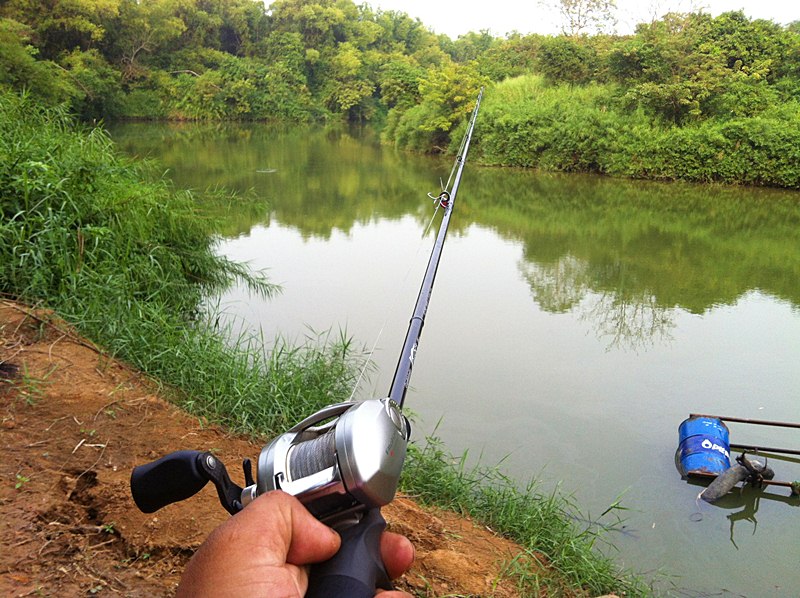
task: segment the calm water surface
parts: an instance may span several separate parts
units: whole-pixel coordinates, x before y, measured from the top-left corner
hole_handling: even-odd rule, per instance
[[[713,507],[695,499],[701,488],[682,481],[674,465],[678,426],[690,412],[800,422],[800,193],[658,184],[480,168],[467,165],[406,402],[418,416],[417,439],[435,430],[454,454],[466,451],[490,466],[504,459],[502,469],[523,484],[533,476],[573,496],[589,520],[620,498],[626,509],[625,533],[610,532],[618,562],[645,575],[660,570],[660,591],[675,596],[797,596],[800,585],[800,504],[782,488],[732,497]],[[111,131],[125,152],[159,159],[177,186],[198,189],[221,186],[244,193],[238,200],[208,205],[226,219],[221,253],[267,270],[285,291],[267,303],[235,289],[220,299],[227,318],[238,327],[296,339],[321,331],[342,329],[374,353],[375,369],[357,391],[360,398],[386,395],[434,235],[422,236],[433,210],[425,195],[449,174],[450,160],[400,154],[378,145],[369,133],[250,126],[180,127],[129,125]],[[732,441],[800,449],[800,431],[731,424]],[[770,460],[779,479],[800,479],[800,460]]]

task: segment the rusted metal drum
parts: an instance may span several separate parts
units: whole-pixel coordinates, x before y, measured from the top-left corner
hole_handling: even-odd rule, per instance
[[[727,470],[730,466],[730,460],[729,431],[725,423],[716,418],[697,416],[684,420],[679,427],[679,467],[682,477],[697,473],[717,475]]]

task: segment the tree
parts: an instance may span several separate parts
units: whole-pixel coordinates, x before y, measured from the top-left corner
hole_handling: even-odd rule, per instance
[[[103,23],[117,15],[120,0],[8,0],[0,9],[4,15],[29,25],[33,30],[36,45],[44,58],[55,59],[62,50],[70,51],[77,47],[83,50],[88,49],[102,40],[106,33]]]
[[[390,108],[398,107],[403,108],[408,108],[419,102],[420,97],[419,90],[419,82],[425,74],[425,70],[412,58],[399,53],[394,55],[382,65],[379,76],[380,94],[383,103]]]
[[[661,20],[639,26],[634,37],[619,41],[609,53],[608,66],[610,75],[629,89],[626,97],[631,107],[642,107],[652,114],[676,125],[712,116],[754,116],[776,102],[776,91],[771,86],[772,81],[791,73],[792,33],[768,21],[748,19],[742,12],[728,12],[715,18],[701,13],[665,15]]]
[[[455,62],[466,62],[471,60],[475,60],[485,53],[498,41],[490,34],[488,30],[484,29],[477,33],[473,32],[469,32],[458,37],[453,44],[451,56]]]
[[[413,19],[406,13],[395,11],[378,11],[375,16],[375,21],[381,28],[383,33],[376,41],[378,49],[386,53],[399,52],[405,54],[412,54],[430,45],[435,43],[435,37],[425,27],[419,19]]]
[[[593,48],[581,40],[562,36],[544,39],[539,48],[537,60],[538,70],[552,83],[558,83],[581,84],[589,82],[594,74],[597,58]]]
[[[327,86],[326,101],[327,107],[335,112],[349,112],[366,98],[371,96],[374,89],[373,83],[364,75],[364,53],[348,41],[338,45],[337,51],[330,61],[330,72]]]
[[[548,8],[557,10],[562,17],[562,32],[566,35],[575,37],[587,33],[602,32],[613,29],[617,23],[615,12],[617,8],[615,0],[541,0],[542,4]]]
[[[0,18],[0,88],[26,89],[33,95],[47,102],[54,103],[62,102],[72,96],[76,91],[66,78],[62,76],[55,63],[48,60],[37,60],[38,50],[30,44],[32,33],[31,28],[12,19]]]
[[[72,109],[82,119],[102,118],[111,118],[119,116],[121,100],[120,75],[118,71],[112,68],[96,49],[84,51],[77,49],[64,56],[60,62],[61,67],[76,87],[76,91],[72,101]]]
[[[523,36],[518,33],[512,33],[505,39],[499,39],[486,51],[477,58],[478,67],[480,72],[495,81],[500,81],[506,78],[532,72],[543,40],[548,38],[535,34]]]
[[[475,98],[480,88],[487,84],[487,80],[478,73],[474,64],[460,65],[453,63],[449,63],[440,68],[429,70],[428,75],[421,80],[419,88],[423,103],[429,104],[435,107],[435,116],[422,126],[422,130],[434,132],[439,131],[449,134],[452,128],[467,117],[474,106]]]
[[[187,28],[183,20],[176,15],[180,7],[191,0],[150,0],[146,3],[135,0],[122,0],[118,27],[116,33],[116,42],[120,51],[124,79],[131,79],[136,77],[140,70],[139,58],[142,53],[152,53],[170,41],[179,37]]]

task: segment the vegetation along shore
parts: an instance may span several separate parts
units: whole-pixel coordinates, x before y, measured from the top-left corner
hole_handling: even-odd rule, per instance
[[[219,3],[179,0],[75,2],[50,1],[48,11],[34,10],[29,0],[10,0],[0,8],[0,86],[26,90],[49,103],[64,103],[82,119],[149,119],[313,121],[347,120],[381,126],[386,143],[423,152],[453,151],[479,86],[488,87],[484,114],[479,124],[473,156],[487,164],[588,172],[627,177],[800,188],[800,25],[748,19],[742,12],[671,14],[638,26],[633,35],[586,34],[575,28],[570,36],[470,33],[455,40],[431,32],[423,23],[401,12],[376,10],[347,0],[281,0],[267,7],[259,0],[235,0]]]

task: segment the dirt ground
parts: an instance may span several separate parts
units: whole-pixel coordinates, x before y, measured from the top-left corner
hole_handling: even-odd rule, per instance
[[[196,496],[150,515],[139,512],[130,497],[129,480],[131,468],[179,449],[213,450],[226,463],[234,480],[240,483],[242,458],[256,458],[262,446],[190,417],[158,396],[156,385],[128,366],[111,359],[44,311],[35,312],[9,301],[0,301],[0,452],[0,596],[172,596],[185,564],[210,531],[229,516],[220,506],[211,483]],[[409,536],[418,551],[415,566],[396,585],[420,596],[519,596],[515,582],[503,574],[523,552],[518,546],[455,514],[424,508],[402,495],[383,511],[391,529]],[[542,576],[552,578],[544,557],[534,556],[541,563]]]

